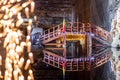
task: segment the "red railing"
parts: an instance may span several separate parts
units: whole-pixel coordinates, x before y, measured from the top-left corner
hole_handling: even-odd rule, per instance
[[[95,55],[91,57],[87,57],[79,58],[66,59],[63,57],[59,55],[56,55],[56,54],[49,51],[44,50],[43,53],[44,51],[44,57],[43,62],[45,62],[45,63],[61,69],[62,69],[62,62],[64,61],[66,64],[66,68],[65,66],[66,71],[76,71],[89,70],[93,69],[102,65],[107,62],[110,58],[112,54],[112,52],[107,50],[104,51],[100,53],[96,54]]]
[[[107,31],[100,27],[95,25],[91,25],[92,30],[91,28],[92,32],[93,33],[94,33],[96,37],[98,37],[102,38],[102,39],[107,41],[110,42],[112,41],[112,38],[110,32]]]
[[[112,56],[112,52],[109,50],[107,49],[103,51],[98,54],[95,54],[94,56],[95,58],[93,67],[95,68],[100,66],[109,61],[110,57]]]
[[[44,41],[45,40],[50,39],[48,38],[54,37],[63,33],[60,31],[62,31],[62,27],[61,29],[59,25],[55,27],[53,27],[44,31],[44,33],[40,38],[40,40]]]
[[[100,37],[102,39],[108,41],[106,42],[111,42],[112,38],[109,32],[103,29],[98,26],[88,23],[74,22],[75,23],[69,22],[68,21],[64,27],[66,29],[64,29],[67,35],[68,34],[94,34],[95,37]],[[63,24],[59,24],[61,25],[58,25],[49,29],[45,30],[44,33],[40,38],[40,40],[44,41],[57,36],[60,35],[62,35],[64,33],[63,30]]]
[[[91,68],[91,59],[89,58],[75,58],[71,59],[66,59],[66,71],[77,71],[90,70]]]
[[[62,69],[63,56],[62,58],[61,56],[54,54],[56,53],[54,53],[44,50],[43,53],[44,53],[44,57],[43,62],[45,62],[45,63],[53,66],[58,68]]]

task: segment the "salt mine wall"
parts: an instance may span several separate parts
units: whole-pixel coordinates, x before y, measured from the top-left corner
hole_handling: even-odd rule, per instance
[[[111,26],[112,19],[113,19],[117,9],[120,4],[119,5],[119,0],[75,0],[73,4],[74,10],[73,10],[75,15],[71,15],[74,16],[75,19],[74,19],[76,22],[78,17],[79,21],[84,22],[91,22],[99,26],[104,27],[102,28],[109,30],[110,32]]]

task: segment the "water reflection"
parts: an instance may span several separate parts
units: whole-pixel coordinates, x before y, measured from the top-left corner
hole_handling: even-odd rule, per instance
[[[102,51],[109,49],[107,50],[110,51],[111,49],[112,55],[110,56],[110,60],[108,60],[108,62],[97,68],[92,71],[92,80],[120,80],[120,49],[116,48],[108,48],[110,49],[106,48],[108,49],[105,49]]]
[[[95,60],[94,61],[92,64],[92,70],[88,71],[84,70],[85,71],[70,72],[66,72],[66,80],[120,80],[116,74],[115,76],[115,72],[114,72],[116,68],[115,67],[113,63],[113,62],[115,63],[117,62],[114,62],[115,58],[114,59],[113,61],[113,56],[118,56],[119,53],[120,55],[120,52],[116,53],[116,50],[114,49],[104,47],[104,48],[99,47],[95,47],[92,49],[92,53],[91,57]],[[117,59],[119,59],[118,57]]]
[[[100,56],[103,55],[102,57],[103,61],[100,62],[104,63],[98,67],[94,68],[91,72],[91,79],[89,80],[115,80],[115,77],[111,67],[111,61],[110,61],[112,57],[113,53],[111,49],[112,48],[105,48],[95,47],[97,48],[93,48],[93,50],[92,50],[94,54],[96,54]],[[109,58],[106,57],[110,56],[109,57]]]
[[[69,41],[65,44],[67,44],[67,49],[66,47],[67,51],[67,57],[72,58],[83,56],[85,56],[84,52],[83,48],[84,49],[82,45],[80,45],[80,41],[71,41],[73,42]]]
[[[110,75],[113,75],[113,71],[111,67],[111,63],[110,60],[112,57],[112,52],[110,48],[104,48],[97,47],[93,48],[91,52],[92,52],[90,57],[84,57],[86,56],[82,57],[84,56],[80,57],[82,56],[76,58],[72,58],[77,56],[75,55],[70,58],[67,58],[66,61],[67,64],[70,64],[71,62],[71,65],[67,65],[66,68],[66,70],[72,70],[70,71],[66,71],[66,80],[112,80],[114,79],[111,79],[115,77]],[[55,57],[51,55],[53,54],[49,54],[51,57],[49,57],[53,59],[49,61],[52,66],[54,59],[59,60],[57,57],[53,58]],[[46,56],[49,55],[46,53],[47,55],[43,55],[45,56],[44,59],[44,60],[48,60]],[[81,67],[81,63],[85,65],[83,65]],[[70,46],[74,45],[75,44],[71,44]],[[86,77],[81,77],[81,76],[85,76]],[[76,65],[77,63],[78,65],[78,66]],[[71,53],[72,55],[72,50]],[[69,50],[71,50],[70,48]],[[74,52],[73,53],[74,55]],[[62,62],[62,59],[61,60]],[[77,71],[78,70],[80,71]]]
[[[116,76],[116,80],[120,80],[120,49],[116,48],[111,48],[111,49],[113,53],[113,55],[111,59],[111,68],[114,73]]]
[[[70,72],[66,72],[66,76],[65,77],[66,77],[66,80],[120,80],[119,77],[120,74],[118,74],[119,72],[120,67],[119,67],[120,65],[119,65],[119,55],[120,55],[120,51],[118,49],[112,48],[111,50],[110,48],[101,48],[101,47],[94,47],[91,52],[93,53],[91,54],[91,59],[93,60],[94,59],[95,62],[93,62],[94,64],[92,64],[92,67],[95,67],[95,68],[92,68],[92,70],[90,71],[83,70],[83,71],[70,71]],[[49,76],[50,79],[54,78],[54,80],[62,80],[62,76],[60,76],[60,75],[63,75],[59,73],[59,74],[58,74],[58,71],[54,71],[54,67],[51,68],[50,66],[50,71],[52,70],[52,72],[49,72],[49,70],[47,68],[49,68],[49,66],[47,66],[47,68],[45,68],[45,71],[47,69],[48,70],[47,73],[39,72],[39,73],[42,73],[39,75],[41,78],[42,79],[42,76],[41,75],[44,74],[44,75],[46,78]],[[52,72],[54,72],[53,76],[50,76],[47,73],[49,73],[52,74]],[[75,44],[72,44],[70,46],[75,45]],[[76,61],[81,61],[80,59]],[[39,65],[43,65],[43,64],[39,64]],[[76,55],[73,55],[73,56],[76,56]],[[103,63],[103,64],[100,64],[100,63]],[[56,78],[58,76],[59,78]],[[78,57],[79,59],[80,57]],[[98,67],[97,65],[99,65]],[[57,73],[58,75],[56,75]],[[43,80],[45,80],[43,79]],[[74,42],[73,42],[74,43]],[[71,49],[70,49],[71,50]],[[96,56],[97,56],[97,57]],[[71,59],[72,60],[72,59]],[[74,60],[73,60],[74,61]],[[43,66],[42,66],[43,67]],[[45,67],[45,66],[44,66]],[[95,66],[96,66],[96,67]],[[56,68],[55,68],[56,69]],[[58,69],[59,70],[59,69]],[[43,70],[44,71],[44,70]],[[61,70],[60,70],[61,71]],[[36,71],[37,72],[37,71]],[[47,75],[46,75],[47,74]],[[59,76],[58,75],[59,75]],[[55,78],[54,78],[55,77]],[[61,78],[61,79],[60,79]],[[48,80],[49,80],[49,79]]]

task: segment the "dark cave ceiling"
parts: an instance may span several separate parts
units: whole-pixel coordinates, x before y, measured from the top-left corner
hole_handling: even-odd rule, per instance
[[[111,24],[110,24],[113,17],[115,13],[115,11],[118,6],[120,1],[118,0],[35,0],[36,7],[35,10],[35,15],[37,15],[38,19],[39,22],[41,27],[47,28],[53,26],[62,22],[63,17],[67,18],[66,19],[66,21],[76,21],[77,17],[78,18],[80,22],[91,22],[108,30],[110,30],[110,28]]]
[[[57,24],[61,23],[62,19],[64,14],[67,14],[67,18],[69,18],[71,13],[72,3],[73,5],[72,1],[73,2],[72,0],[35,0],[36,5],[35,12],[35,13],[38,17],[39,23],[43,24],[45,26],[43,27],[48,27],[52,25],[53,24]]]

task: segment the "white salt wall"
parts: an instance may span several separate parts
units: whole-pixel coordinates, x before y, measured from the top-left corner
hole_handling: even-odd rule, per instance
[[[116,12],[116,14],[113,20],[112,21],[111,28],[112,26],[111,31],[111,33],[113,37],[113,41],[111,45],[113,46],[111,47],[115,47],[120,46],[120,8],[118,8]]]
[[[111,45],[112,47],[116,47],[120,46],[120,8],[118,8],[116,12],[115,16],[112,22],[112,24],[111,33],[113,37],[113,41]],[[111,50],[113,51],[113,55],[112,60],[114,67],[114,72],[116,76],[116,80],[120,80],[120,51],[116,48],[112,48]]]
[[[115,48],[110,49],[112,50],[113,54],[112,60],[111,60],[113,64],[112,67],[114,72],[116,76],[116,80],[120,80],[120,50],[118,50]]]
[[[120,38],[119,40],[120,36],[120,35],[116,35],[113,39],[113,41],[111,45],[111,46],[116,48],[116,47],[120,46]]]
[[[120,46],[120,0],[109,0],[109,3],[110,7],[109,5],[110,11],[111,16],[110,16],[112,20],[111,29],[110,31],[113,37],[113,41],[111,45],[111,46],[115,48],[110,49],[113,51],[113,55],[112,59],[113,67],[112,65],[113,69],[113,70],[116,76],[116,79],[114,80],[120,80],[120,50],[119,50],[116,48],[114,47]]]

